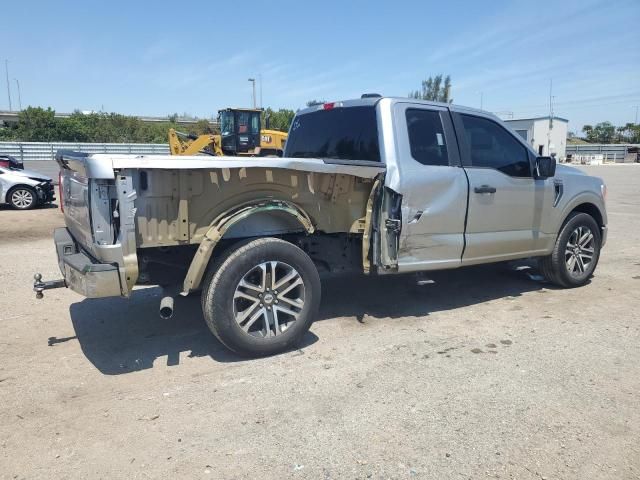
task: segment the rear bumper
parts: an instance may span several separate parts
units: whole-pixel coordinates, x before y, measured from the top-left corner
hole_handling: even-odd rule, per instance
[[[119,271],[117,264],[100,263],[82,251],[69,232],[67,228],[56,228],[54,232],[54,239],[59,267],[68,288],[85,297],[92,298],[122,296]]]

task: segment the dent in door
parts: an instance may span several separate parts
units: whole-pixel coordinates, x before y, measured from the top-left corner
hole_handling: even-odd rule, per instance
[[[463,235],[467,204],[468,184],[463,169],[455,167],[425,167],[425,177],[429,179],[424,183],[424,187],[409,193],[407,204],[403,206],[403,217],[407,221],[403,228],[399,250],[399,271],[407,271],[434,268],[445,268],[460,265],[464,240]]]

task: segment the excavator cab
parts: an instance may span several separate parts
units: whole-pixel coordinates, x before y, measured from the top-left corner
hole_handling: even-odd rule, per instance
[[[262,110],[258,109],[236,109],[228,108],[219,111],[219,120],[221,135],[221,146],[225,155],[233,156],[237,155],[258,154],[260,151],[261,139],[261,116]]]

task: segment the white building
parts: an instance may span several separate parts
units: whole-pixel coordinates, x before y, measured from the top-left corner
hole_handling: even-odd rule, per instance
[[[527,141],[540,156],[548,156],[555,153],[557,160],[564,160],[566,156],[566,147],[568,128],[568,120],[560,117],[552,117],[546,116],[533,118],[505,120],[508,125]]]

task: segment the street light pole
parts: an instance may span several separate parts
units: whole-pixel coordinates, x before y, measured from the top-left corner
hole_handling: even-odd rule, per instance
[[[12,111],[11,97],[10,90],[9,78],[8,69],[8,61],[9,60],[5,59],[5,70],[6,78],[7,90],[9,106],[9,111]]]
[[[251,82],[252,82],[252,91],[253,107],[255,110],[256,106],[256,93],[255,82],[255,78],[249,78],[248,81]]]
[[[14,78],[15,81],[17,86],[18,98],[19,111],[22,111],[21,100],[21,96],[20,85],[18,79]]]

